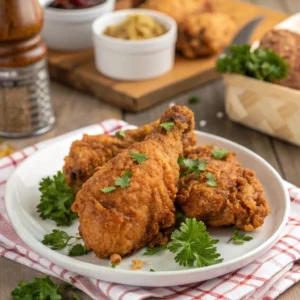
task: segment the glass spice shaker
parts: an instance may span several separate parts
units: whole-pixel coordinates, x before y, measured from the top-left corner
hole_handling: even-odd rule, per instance
[[[51,103],[49,87],[49,81],[46,57],[46,47],[39,34],[42,28],[43,22],[43,12],[38,0],[1,0],[0,3],[0,136],[11,137],[22,137],[41,134],[51,129],[55,121],[55,117]]]

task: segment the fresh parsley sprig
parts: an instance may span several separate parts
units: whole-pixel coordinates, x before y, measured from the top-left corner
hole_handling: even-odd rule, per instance
[[[42,241],[43,244],[48,246],[53,250],[60,250],[65,248],[68,246],[72,246],[70,247],[68,255],[71,256],[80,256],[88,253],[89,251],[86,247],[85,245],[79,244],[73,244],[77,241],[83,239],[80,237],[74,236],[70,236],[64,231],[58,229],[54,229],[51,233],[45,235]],[[74,240],[71,242],[69,241]]]
[[[21,281],[18,283],[18,287],[14,289],[11,293],[12,296],[14,300],[20,300],[29,299],[36,300],[43,299],[56,300],[60,300],[63,298],[57,292],[58,286],[53,283],[50,277],[50,276],[47,275],[43,278],[35,278],[31,281],[27,283],[25,283]]]
[[[201,221],[198,221],[194,218],[186,218],[181,224],[180,228],[173,231],[171,238],[171,242],[166,245],[156,247],[147,249],[144,255],[148,255],[152,256],[161,251],[166,249],[171,252],[176,254],[175,261],[180,265],[187,267],[202,267],[211,265],[219,263],[223,261],[219,254],[215,245],[218,243],[218,240],[211,239],[210,235],[206,230],[205,224]]]
[[[143,162],[148,159],[147,155],[141,153],[135,152],[130,152],[129,154],[132,158],[132,159],[140,164]]]
[[[152,248],[148,247],[146,250],[146,252],[142,255],[148,256],[152,256],[163,250],[166,250],[167,249],[167,245],[160,245],[162,246],[157,246]]]
[[[273,82],[280,79],[287,77],[289,70],[289,66],[287,61],[286,61],[272,50],[270,49],[261,49],[259,48],[251,52],[251,46],[246,44],[244,45],[233,45],[229,48],[228,53],[220,57],[217,62],[216,70],[221,73],[235,73],[244,75],[250,77],[269,82]]]
[[[170,131],[175,124],[174,122],[164,122],[166,123],[162,123],[158,125],[163,128],[167,131]]]
[[[53,178],[47,177],[42,179],[40,183],[39,191],[41,192],[40,202],[37,207],[37,211],[42,219],[49,219],[54,221],[57,226],[68,226],[72,224],[72,221],[78,217],[77,214],[71,211],[71,206],[74,201],[74,197],[71,188],[66,184],[65,175],[59,170],[56,175],[53,176]]]
[[[171,252],[176,254],[175,261],[180,265],[187,267],[202,267],[211,265],[219,263],[223,261],[219,254],[215,245],[218,243],[218,240],[211,239],[210,235],[206,230],[205,224],[201,221],[197,221],[194,217],[193,219],[187,218],[184,223],[181,224],[180,228],[174,231],[171,236],[171,241],[166,248]]]
[[[234,244],[241,245],[245,243],[243,242],[249,241],[253,239],[253,237],[249,236],[248,236],[244,233],[240,233],[240,232],[236,227],[234,230],[234,236],[230,238],[228,242],[233,242]]]
[[[34,278],[32,281],[25,283],[21,281],[18,283],[18,287],[14,289],[11,293],[14,300],[39,300],[43,299],[52,300],[59,300],[64,299],[67,295],[68,291],[71,291],[74,300],[80,300],[80,298],[74,291],[75,288],[71,285],[66,283],[58,285],[54,284],[49,275],[44,276],[46,277],[40,278]],[[71,300],[72,298],[67,297]]]
[[[195,177],[198,177],[200,173],[206,169],[206,162],[205,160],[195,159],[184,159],[183,157],[179,157],[178,162],[179,166],[182,166],[187,168],[183,173],[182,171],[181,176],[185,176],[193,172],[195,172]]]
[[[214,149],[212,152],[211,157],[212,157],[218,160],[222,160],[222,159],[226,158],[229,152],[226,150],[215,148]]]

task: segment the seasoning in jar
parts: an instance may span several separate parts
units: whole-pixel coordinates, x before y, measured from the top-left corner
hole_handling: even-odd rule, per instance
[[[141,15],[137,14],[138,15],[134,15],[128,16],[126,20],[120,24],[109,26],[104,30],[103,34],[112,37],[120,39],[131,40],[136,40],[149,39],[157,37],[163,35],[167,30],[159,23],[153,18],[145,15]]]
[[[55,8],[66,9],[80,9],[92,7],[102,4],[107,0],[53,0],[49,5],[49,7]]]

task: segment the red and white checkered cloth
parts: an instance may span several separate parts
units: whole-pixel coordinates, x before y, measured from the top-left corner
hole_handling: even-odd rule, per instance
[[[6,181],[18,165],[33,153],[45,146],[71,136],[77,136],[83,133],[93,134],[110,133],[124,127],[128,128],[128,124],[122,121],[114,120],[108,120],[99,124],[86,127],[24,149],[0,160],[0,255],[71,283],[94,299],[135,300],[141,300],[150,297],[156,297],[164,299],[188,300],[195,299],[212,300],[216,299],[229,300],[250,299],[259,300],[273,300],[291,286],[300,280],[300,189],[286,182],[286,187],[289,191],[292,207],[290,216],[281,239],[266,255],[244,267],[232,273],[207,281],[189,285],[159,288],[139,287],[129,286],[87,278],[63,269],[38,255],[23,242],[17,235],[10,224],[5,211],[4,189]]]

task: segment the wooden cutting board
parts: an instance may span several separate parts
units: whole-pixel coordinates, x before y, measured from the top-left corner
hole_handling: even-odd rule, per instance
[[[94,64],[93,49],[75,52],[59,52],[49,50],[49,58],[48,56],[50,74],[52,78],[58,81],[69,85],[84,92],[89,93],[104,101],[129,111],[136,112],[154,105],[182,92],[212,80],[220,76],[214,70],[216,57],[205,58],[192,60],[186,59],[178,55],[173,69],[168,73],[160,77],[151,80],[135,82],[118,81],[106,77],[100,74],[96,69]],[[253,35],[252,41],[259,39],[267,31],[275,25],[287,17],[285,14],[268,10],[262,7],[246,3],[239,2],[235,0],[215,0],[217,6],[217,10],[233,16],[241,28],[249,21],[254,18],[260,16],[265,16],[264,21],[258,26]]]

